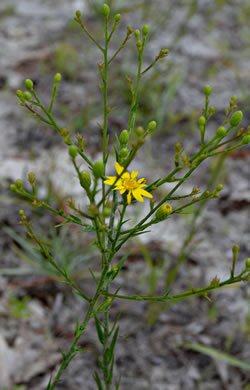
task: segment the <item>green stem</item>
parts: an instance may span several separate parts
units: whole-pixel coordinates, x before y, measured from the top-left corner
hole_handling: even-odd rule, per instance
[[[171,196],[182,184],[192,173],[198,166],[203,161],[199,161],[196,166],[192,167],[186,174],[166,196],[142,219],[131,231],[121,242],[115,249],[116,253],[124,244],[138,229],[142,225],[156,212],[158,208],[162,206],[166,201],[168,201]]]
[[[89,321],[92,316],[94,312],[94,307],[99,297],[100,297],[104,279],[108,270],[107,266],[103,268],[99,282],[94,296],[90,302],[89,306],[84,319],[80,326],[72,344],[71,345],[69,350],[64,356],[63,362],[62,362],[60,367],[55,378],[51,384],[50,385],[49,390],[53,390],[58,382],[59,382],[63,372],[66,369],[70,362],[72,357],[76,352],[76,350],[77,344],[82,334],[85,330]]]
[[[213,290],[214,290],[233,284],[243,281],[242,275],[245,273],[243,271],[242,273],[235,277],[229,279],[216,285],[211,285],[198,289],[193,289],[185,291],[182,293],[169,296],[169,293],[159,297],[149,296],[141,296],[133,295],[135,296],[130,296],[115,294],[108,293],[107,296],[114,298],[124,299],[127,300],[146,301],[163,302],[170,301],[174,301],[186,298],[197,295],[202,295],[206,296],[207,293]],[[102,294],[105,295],[105,293],[103,290]]]
[[[197,225],[197,220],[202,213],[206,205],[208,198],[202,200],[199,206],[195,211],[192,218],[191,224],[191,228],[184,241],[177,260],[174,266],[168,270],[167,283],[167,287],[170,287],[173,282],[176,278],[180,267],[187,257],[187,248],[197,231],[198,226]],[[206,190],[210,190],[212,185],[215,183],[222,169],[224,162],[226,158],[226,155],[220,158],[210,177]]]
[[[130,32],[128,31],[126,36],[124,40],[121,45],[110,59],[108,62],[109,65],[116,57],[119,53],[125,46],[128,40],[130,39],[132,32]]]

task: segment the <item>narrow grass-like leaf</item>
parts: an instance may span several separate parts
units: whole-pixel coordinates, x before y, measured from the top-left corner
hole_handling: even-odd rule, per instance
[[[88,269],[90,273],[96,284],[97,285],[98,285],[98,281],[95,276],[93,272],[89,266]]]
[[[182,345],[185,348],[191,349],[198,352],[202,353],[215,359],[217,359],[222,360],[230,365],[244,369],[249,370],[250,372],[250,364],[246,362],[236,358],[226,353],[217,350],[211,347],[208,347],[200,344],[186,343]]]
[[[101,369],[102,370],[104,370],[104,366],[100,359],[99,358],[97,353],[95,349],[94,348],[93,346],[91,349],[92,352],[95,356],[97,363]]]
[[[104,389],[102,385],[100,378],[97,372],[95,370],[94,374],[94,378],[97,384],[98,388],[98,390],[104,390]]]
[[[121,376],[120,376],[118,381],[115,386],[115,389],[118,390],[119,390],[120,386]]]
[[[112,327],[108,335],[110,337],[112,334],[114,330],[119,319],[120,319],[121,313],[119,313],[116,318]]]
[[[75,336],[78,334],[79,330],[79,314],[77,313],[76,321],[74,335]]]
[[[112,358],[110,369],[107,380],[110,385],[112,382],[113,375],[114,361],[114,355]]]
[[[69,214],[73,220],[77,223],[82,224],[82,220],[78,217],[74,216],[76,215],[70,214]]]
[[[102,332],[102,330],[100,321],[95,315],[95,320],[96,328],[99,340],[100,341],[103,346],[105,341],[103,330]]]
[[[119,327],[117,327],[113,336],[112,339],[109,349],[108,356],[108,362],[110,363],[113,357],[115,345],[116,345],[118,335],[119,331]]]
[[[61,227],[71,222],[67,220],[59,224],[53,226],[56,228]]]
[[[96,230],[94,227],[88,224],[80,224],[85,227],[85,228],[80,231],[84,232],[95,232]]]

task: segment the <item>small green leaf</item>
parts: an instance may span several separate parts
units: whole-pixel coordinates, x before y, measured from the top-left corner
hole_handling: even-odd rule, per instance
[[[77,223],[82,224],[82,220],[78,217],[74,216],[76,215],[70,214],[69,214],[73,220]]]
[[[112,334],[116,326],[119,319],[120,319],[121,313],[119,313],[116,318],[112,327],[108,335],[110,337]]]
[[[111,366],[110,369],[107,380],[110,385],[112,382],[113,375],[114,361],[114,356],[112,356]]]
[[[120,386],[121,376],[120,376],[118,381],[115,386],[116,390],[119,390]]]
[[[97,372],[95,370],[94,374],[94,378],[97,384],[98,388],[98,390],[104,390],[99,376]]]
[[[88,267],[88,269],[90,273],[96,284],[97,285],[98,285],[98,281],[90,267]]]
[[[249,370],[250,372],[250,364],[244,361],[238,359],[230,355],[223,352],[217,350],[211,347],[208,347],[200,344],[186,343],[182,345],[185,348],[191,349],[209,356],[215,359],[217,359],[222,360],[230,365],[244,369]]]
[[[119,327],[117,327],[113,336],[109,349],[108,358],[108,362],[110,363],[112,359],[114,353],[114,349],[116,344],[119,331]]]
[[[134,237],[147,233],[151,232],[148,230],[149,231],[144,231],[132,233],[134,234],[130,236],[133,237]]]
[[[56,228],[63,226],[71,222],[67,220],[63,222],[54,226]]]
[[[104,366],[100,359],[99,358],[97,353],[94,348],[92,348],[92,352],[95,356],[97,363],[101,369],[102,370],[104,370]]]
[[[76,321],[74,335],[75,336],[78,334],[79,330],[79,314],[77,313]]]
[[[85,227],[83,230],[80,231],[84,232],[95,232],[96,230],[92,225],[86,224],[80,224]]]
[[[46,390],[51,390],[51,388],[52,376],[51,376],[48,384]]]
[[[100,321],[95,315],[95,320],[96,328],[99,340],[100,341],[103,346],[105,341],[103,330],[102,332],[102,330]]]

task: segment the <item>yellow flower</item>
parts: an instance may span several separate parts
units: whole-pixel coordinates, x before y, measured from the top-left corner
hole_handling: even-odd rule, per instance
[[[105,184],[113,186],[115,182],[114,190],[120,190],[121,195],[127,192],[127,201],[129,205],[131,202],[132,196],[140,202],[144,202],[143,196],[150,198],[153,196],[147,191],[143,189],[146,185],[145,179],[143,178],[136,180],[137,174],[138,176],[138,171],[132,171],[132,173],[124,172],[121,176],[121,174],[124,169],[117,161],[115,165],[117,176],[107,176],[108,180],[104,181]],[[121,177],[117,180],[118,175]]]

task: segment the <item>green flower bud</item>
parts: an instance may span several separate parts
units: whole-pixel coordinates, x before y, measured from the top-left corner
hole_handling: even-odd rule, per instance
[[[152,121],[149,123],[147,128],[149,132],[151,132],[155,129],[157,125],[156,121]]]
[[[121,15],[120,14],[116,14],[114,18],[115,23],[119,23],[121,18]]]
[[[202,116],[200,117],[198,123],[199,121],[199,126],[202,127],[204,127],[206,123],[206,120],[204,116]]]
[[[240,250],[239,245],[235,245],[232,247],[232,251],[234,255],[234,256],[238,256],[239,250],[239,248]]]
[[[246,268],[250,268],[250,258],[247,258],[246,263],[245,261]]]
[[[216,190],[218,192],[222,191],[223,190],[223,186],[224,185],[221,184],[217,185]]]
[[[32,172],[31,171],[28,175],[28,179],[30,184],[33,184],[35,181],[35,174]]]
[[[169,50],[167,49],[161,49],[159,53],[159,56],[166,56],[169,52]]]
[[[88,171],[86,170],[84,170],[80,172],[80,182],[83,188],[87,189],[86,190],[90,188],[91,184],[91,177]]]
[[[62,74],[58,73],[54,76],[54,80],[56,84],[59,84],[61,80],[61,75]]]
[[[208,97],[211,93],[211,91],[212,89],[210,85],[205,85],[204,90],[205,97],[206,95]]]
[[[23,98],[28,101],[30,102],[32,99],[31,94],[27,91],[26,90],[23,94]]]
[[[76,145],[72,144],[69,146],[69,153],[70,157],[74,160],[76,157],[78,153],[78,149]]]
[[[214,106],[210,106],[208,111],[209,117],[215,113],[215,107]]]
[[[102,10],[103,15],[107,18],[109,16],[110,10],[109,6],[105,3],[104,5],[103,3]]]
[[[110,216],[112,211],[110,207],[104,207],[103,212],[104,217],[109,217]]]
[[[9,187],[12,192],[16,192],[17,188],[15,184],[11,184],[10,187]]]
[[[231,103],[234,104],[235,104],[237,100],[237,95],[236,97],[235,95],[231,97]]]
[[[82,153],[84,150],[84,138],[79,134],[78,133],[77,138],[78,144],[81,151]]]
[[[23,218],[25,216],[24,211],[25,210],[20,209],[19,212],[20,217]]]
[[[217,130],[216,132],[216,136],[219,137],[224,137],[226,135],[227,131],[225,127],[224,126],[220,126]]]
[[[81,11],[79,10],[77,10],[75,14],[77,19],[80,19],[81,17]]]
[[[245,145],[250,143],[250,135],[245,135],[243,138],[241,143]]]
[[[142,29],[143,36],[145,37],[149,32],[149,26],[148,25],[144,25]]]
[[[133,28],[130,26],[128,26],[127,29],[127,35],[131,35],[133,32]]]
[[[124,158],[128,155],[128,149],[126,148],[122,148],[120,151],[120,155],[123,159]]]
[[[192,192],[193,195],[195,195],[199,193],[200,192],[200,188],[198,187],[193,187]]]
[[[100,177],[104,176],[105,172],[104,165],[102,161],[96,161],[93,166],[93,173],[96,178],[100,178]]]
[[[23,99],[23,91],[19,90],[16,91],[16,96],[21,99],[22,97]]]
[[[140,30],[138,29],[136,29],[134,33],[135,35],[136,40],[139,40],[140,38]]]
[[[238,126],[241,122],[243,118],[243,114],[242,111],[238,111],[234,113],[231,118],[230,123],[231,126],[234,127]]]
[[[167,218],[172,211],[172,206],[169,204],[167,203],[163,205],[156,211],[155,217],[156,215],[157,220],[161,221]]]
[[[129,138],[129,134],[127,130],[128,129],[126,129],[122,130],[122,131],[119,138],[120,144],[125,145],[128,143]]]
[[[142,47],[142,41],[140,40],[138,40],[136,44],[138,49],[140,50]]]
[[[21,190],[22,188],[23,190],[23,184],[22,180],[18,179],[16,181],[16,185],[17,189]]]
[[[138,137],[142,137],[144,135],[144,131],[143,127],[139,126],[136,128],[136,133]]]
[[[26,79],[24,83],[25,87],[29,90],[33,90],[33,81],[29,79]]]

